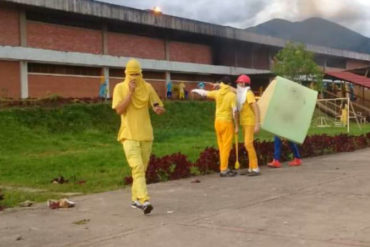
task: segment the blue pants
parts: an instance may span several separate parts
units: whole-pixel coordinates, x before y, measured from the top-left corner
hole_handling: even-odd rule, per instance
[[[280,138],[276,136],[274,138],[274,159],[280,161],[281,154],[281,150],[282,142]],[[288,141],[288,143],[293,153],[294,157],[299,159],[301,158],[299,153],[297,144],[296,144],[292,142]]]
[[[172,98],[172,92],[171,91],[167,91],[167,98]]]

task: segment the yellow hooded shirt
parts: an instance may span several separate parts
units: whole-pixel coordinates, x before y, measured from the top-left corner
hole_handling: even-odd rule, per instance
[[[129,82],[135,78],[136,86],[134,93],[132,96],[131,101],[126,110],[121,116],[121,123],[117,139],[119,141],[129,140],[142,141],[153,141],[153,131],[150,119],[149,111],[149,107],[153,107],[156,103],[163,107],[163,104],[152,86],[143,80],[140,63],[134,59],[130,59],[126,66],[125,74],[126,76],[124,81],[116,85],[113,92],[112,109],[115,109],[120,102],[126,98],[129,92]],[[141,74],[138,76],[130,76],[133,74]]]
[[[245,101],[242,109],[240,113],[240,124],[243,126],[253,126],[256,124],[255,121],[255,115],[252,106],[252,104],[256,102],[255,96],[253,92],[250,90],[248,90],[247,93],[246,97],[246,101]]]
[[[236,106],[236,94],[231,90],[230,86],[227,85],[223,83],[221,83],[220,88],[219,90],[215,90],[207,92],[207,97],[213,99],[215,99],[216,103],[216,109],[215,120],[216,120],[229,121],[227,122],[233,121],[233,110]]]

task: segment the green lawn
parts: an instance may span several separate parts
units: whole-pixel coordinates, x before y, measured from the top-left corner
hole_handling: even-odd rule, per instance
[[[6,109],[0,111],[0,186],[5,194],[5,200],[0,201],[0,205],[13,206],[24,200],[43,201],[51,197],[55,198],[64,197],[66,193],[91,193],[117,189],[123,187],[123,177],[129,175],[129,170],[124,157],[121,145],[116,140],[116,135],[119,125],[119,118],[110,108],[109,104],[73,104],[54,108],[39,107]],[[159,156],[179,152],[186,154],[190,160],[195,161],[203,149],[208,146],[215,146],[216,142],[213,127],[214,103],[205,101],[199,102],[166,102],[167,113],[162,116],[152,116],[155,138],[153,153]],[[332,135],[346,132],[346,128],[323,128],[311,127],[309,135],[325,133]],[[351,133],[357,135],[370,132],[370,123],[360,130],[352,124]],[[51,184],[51,180],[61,175],[70,181],[65,184]],[[266,140],[272,140],[271,134],[262,131],[256,138]],[[79,184],[82,179],[86,183]]]

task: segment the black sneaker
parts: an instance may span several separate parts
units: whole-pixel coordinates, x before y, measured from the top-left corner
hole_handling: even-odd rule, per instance
[[[220,177],[233,177],[237,175],[237,172],[236,172],[232,170],[227,170],[219,173]]]
[[[242,171],[238,174],[241,175],[249,175],[250,174],[252,170],[247,169],[247,170]]]
[[[142,208],[141,208],[143,211],[145,215],[150,214],[153,209],[153,207],[150,202],[146,201],[146,203],[145,201],[143,205],[142,203]]]
[[[132,201],[131,206],[132,208],[137,209],[141,209],[143,205],[138,201]]]

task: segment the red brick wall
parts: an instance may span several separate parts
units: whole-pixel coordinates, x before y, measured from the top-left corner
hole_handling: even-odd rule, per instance
[[[157,80],[146,80],[147,82],[151,84],[156,91],[159,97],[162,99],[166,97],[166,87],[165,80],[161,81]]]
[[[123,77],[122,79],[111,78],[109,79],[110,87],[110,97],[112,97],[114,88],[116,84],[117,84],[123,81]]]
[[[52,94],[57,94],[63,97],[98,97],[100,81],[100,77],[90,77],[82,76],[64,75],[60,76],[56,75],[47,75],[29,74],[28,78],[29,82],[29,97],[34,98],[46,96]]]
[[[19,98],[20,98],[20,66],[19,62],[1,61],[0,62],[0,97]]]
[[[158,59],[165,60],[165,44],[164,40],[134,35],[109,32],[108,35],[108,54],[116,56],[123,56],[145,58],[154,59]]]
[[[102,53],[102,32],[98,30],[87,29],[83,28],[60,25],[31,21],[27,21],[27,42],[28,46],[32,47],[56,50],[67,51],[81,52],[97,54]]]
[[[180,42],[170,42],[169,45],[170,60],[173,61],[189,62],[194,63],[208,64],[212,64],[212,54],[211,49],[210,47],[205,45],[188,43]]]
[[[0,8],[0,45],[4,45],[17,46],[20,44],[19,20],[19,14],[17,10],[10,9],[4,8],[2,5]]]

